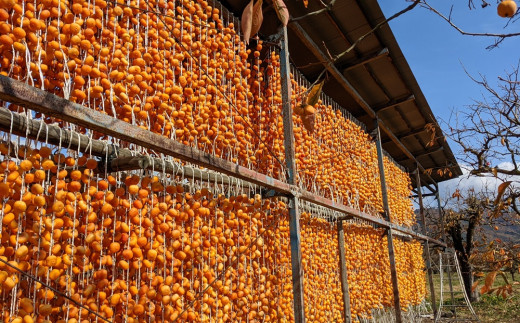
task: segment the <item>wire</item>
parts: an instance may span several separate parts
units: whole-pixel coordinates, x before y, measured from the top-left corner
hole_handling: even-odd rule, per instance
[[[118,1],[107,0],[106,2],[122,6],[141,11],[146,13],[150,13],[166,17],[171,18],[178,21],[187,22],[194,25],[202,27],[207,27],[205,28],[216,30],[223,33],[224,34],[235,34],[235,32],[227,31],[208,25],[191,21],[166,14],[160,12],[152,11],[134,6],[122,3],[116,2]]]
[[[105,318],[96,312],[95,312],[89,308],[79,303],[67,295],[56,289],[48,285],[42,281],[35,277],[10,264],[4,260],[0,258],[0,262],[1,262],[13,269],[14,269],[23,275],[41,284],[47,288],[60,295],[64,297],[78,306],[84,309],[98,317],[107,322],[111,323],[113,322]]]

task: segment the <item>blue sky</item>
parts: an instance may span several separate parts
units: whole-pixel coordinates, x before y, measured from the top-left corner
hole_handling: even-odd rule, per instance
[[[496,84],[498,75],[503,75],[520,61],[520,36],[507,39],[497,48],[488,51],[486,47],[494,42],[493,37],[478,37],[462,35],[438,16],[424,8],[417,7],[390,22],[391,28],[433,112],[438,120],[448,120],[452,111],[462,110],[476,99],[482,98],[484,91],[464,73],[464,67],[472,76],[484,75],[491,84]],[[499,17],[496,12],[496,2],[487,0],[492,6],[481,9],[478,0],[474,0],[477,9],[468,10],[467,0],[430,0],[428,3],[447,16],[453,4],[452,21],[463,30],[467,32],[490,33],[507,33],[520,32],[520,20],[504,29],[508,19]],[[386,18],[410,5],[408,1],[382,0],[380,4]],[[441,195],[447,191],[452,191],[455,186],[459,184],[460,179],[441,184]],[[461,183],[465,186],[478,185],[481,180],[467,179]],[[455,154],[460,153],[459,147],[451,143],[451,147]]]

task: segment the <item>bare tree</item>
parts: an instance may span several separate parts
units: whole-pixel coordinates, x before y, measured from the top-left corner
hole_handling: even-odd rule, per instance
[[[493,177],[504,183],[495,201],[496,216],[503,210],[510,208],[520,216],[520,209],[518,203],[520,195],[520,188],[517,184],[520,180],[520,158],[520,96],[519,65],[505,76],[498,78],[498,85],[494,88],[483,75],[478,79],[471,76],[472,80],[481,86],[484,90],[484,97],[455,115],[452,125],[448,125],[447,136],[458,144],[462,149],[462,153],[458,156],[461,163],[469,167],[471,175]]]
[[[488,237],[491,231],[483,229],[489,227],[502,231],[507,225],[519,223],[520,213],[518,202],[520,195],[520,116],[520,97],[519,66],[506,75],[498,79],[495,87],[482,75],[477,78],[470,76],[483,90],[483,97],[461,111],[455,114],[451,124],[445,125],[448,129],[447,136],[461,147],[461,152],[458,156],[461,163],[468,168],[471,176],[487,177],[497,182],[497,187],[487,187],[482,191],[454,192],[451,207],[445,209],[446,231],[450,236],[453,247],[456,251],[460,263],[467,292],[472,300],[479,298],[473,274],[475,259],[488,259],[485,269],[493,272],[495,276],[511,258],[494,258],[490,255],[500,255],[504,249]],[[495,291],[488,286],[480,292]],[[512,244],[520,242],[519,236]],[[478,254],[487,256],[477,258]],[[486,279],[487,283],[495,279]]]
[[[478,300],[478,294],[472,292],[471,288],[473,285],[473,267],[470,260],[475,244],[476,231],[482,224],[485,217],[486,205],[473,191],[468,197],[460,199],[458,195],[459,202],[456,208],[445,210],[446,231],[451,239],[452,245],[456,253],[459,262],[466,291],[472,302]]]

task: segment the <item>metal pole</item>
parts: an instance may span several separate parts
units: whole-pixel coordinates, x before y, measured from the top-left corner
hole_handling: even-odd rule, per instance
[[[428,276],[430,291],[432,306],[433,310],[434,318],[437,317],[437,309],[435,293],[433,279],[433,271],[431,265],[431,259],[429,241],[426,240],[424,244],[424,250],[426,261],[426,265]],[[420,173],[418,166],[416,172],[416,179],[417,193],[419,205],[419,211],[421,219],[423,234],[426,235],[426,226],[423,201]]]
[[[287,28],[283,26],[283,37],[281,41],[280,63],[281,71],[281,85],[284,133],[285,156],[287,168],[287,182],[292,185],[296,184],[296,178],[295,174],[296,170],[293,130],[292,110],[291,103],[291,84],[288,45],[287,32]],[[290,233],[291,257],[294,305],[294,318],[296,323],[304,323],[305,319],[303,285],[303,275],[301,255],[300,214],[299,214],[297,197],[293,196],[289,198]]]
[[[342,292],[343,296],[344,310],[344,319],[346,323],[350,323],[351,319],[350,300],[348,282],[348,275],[346,266],[345,243],[343,221],[339,220],[341,221],[337,221],[338,244],[339,254],[339,260],[341,284]]]
[[[396,316],[396,323],[402,323],[402,317],[398,284],[398,280],[396,268],[393,241],[392,226],[387,229],[388,248],[391,276],[394,298],[394,304]],[[391,222],[388,199],[384,168],[383,149],[382,149],[380,129],[379,125],[379,121],[376,117],[375,123],[376,137],[376,144],[380,177],[382,191],[382,195],[384,214],[387,221]]]
[[[436,196],[438,204],[439,219],[440,223],[439,223],[443,239],[446,244],[447,242],[447,238],[445,230],[445,223],[444,214],[442,210],[440,197],[439,192],[439,188],[437,184],[435,184],[437,192]],[[455,299],[454,295],[452,279],[451,274],[451,264],[452,262],[451,257],[448,257],[446,264],[449,285],[450,291],[451,304],[454,305],[455,303]],[[452,307],[453,312],[456,318],[456,307]],[[441,258],[446,251],[446,249],[440,254]],[[444,270],[441,267],[440,270]]]

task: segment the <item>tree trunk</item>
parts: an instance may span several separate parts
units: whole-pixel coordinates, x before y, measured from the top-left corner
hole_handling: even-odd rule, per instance
[[[457,255],[457,259],[458,259],[461,272],[465,289],[471,303],[479,300],[479,291],[477,290],[474,292],[471,291],[474,281],[473,273],[473,269],[471,265],[463,255],[462,258],[458,252]]]
[[[450,227],[448,231],[452,239],[453,243],[453,247],[455,250],[460,267],[463,280],[466,292],[471,302],[477,301],[479,299],[479,295],[477,290],[472,294],[471,290],[473,283],[473,270],[469,260],[468,252],[471,250],[464,245],[464,241],[462,237],[462,229],[459,222],[455,226]]]

